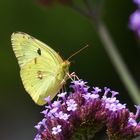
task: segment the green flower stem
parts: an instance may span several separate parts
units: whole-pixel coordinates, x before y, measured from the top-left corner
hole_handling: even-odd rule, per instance
[[[132,99],[136,104],[140,104],[140,90],[137,85],[135,81],[129,71],[120,54],[115,44],[104,23],[100,20],[101,16],[101,11],[98,11],[98,9],[93,9],[95,8],[90,5],[91,3],[91,1],[89,0],[84,0],[86,8],[87,9],[82,9],[76,5],[71,5],[71,9],[72,8],[93,22],[94,26],[95,29],[96,27],[96,30],[101,40],[107,53],[110,58],[110,59],[122,81],[124,84],[124,85]],[[100,10],[103,10],[101,9],[103,6],[104,0],[100,0],[100,4],[98,5]]]
[[[117,72],[125,86],[128,92],[133,100],[136,104],[140,104],[140,91],[137,85],[129,71],[126,65],[123,61],[121,55],[120,57],[119,51],[118,51],[116,46],[115,45],[115,44],[112,39],[104,23],[102,22],[101,21],[98,25],[97,32],[101,40],[101,41],[104,45],[104,47]]]

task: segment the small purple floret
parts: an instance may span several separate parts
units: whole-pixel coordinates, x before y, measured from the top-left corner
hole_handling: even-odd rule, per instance
[[[63,127],[61,125],[57,125],[57,126],[52,128],[52,134],[56,135],[57,134],[61,132],[62,131],[61,127]]]
[[[70,111],[75,111],[77,109],[77,105],[75,101],[72,99],[71,99],[66,102],[67,106],[67,110]]]
[[[140,5],[140,0],[133,0],[133,2],[137,4],[139,7]]]
[[[130,18],[130,22],[129,25],[130,29],[136,32],[139,37],[140,35],[140,10],[139,10],[135,11],[135,12],[131,14]]]

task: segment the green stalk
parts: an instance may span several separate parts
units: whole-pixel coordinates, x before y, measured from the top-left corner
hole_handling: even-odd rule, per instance
[[[71,5],[71,9],[72,8],[93,22],[94,26],[97,30],[96,30],[106,51],[119,76],[128,92],[134,103],[139,104],[140,104],[140,90],[137,85],[135,81],[129,71],[120,54],[110,34],[109,33],[107,28],[104,23],[100,20],[101,16],[101,13],[102,9],[104,0],[100,0],[100,2],[97,9],[94,9],[91,4],[91,0],[84,0],[85,6],[86,4],[86,9],[82,9],[76,5]],[[101,11],[98,11],[98,7],[101,10]]]
[[[124,84],[124,85],[128,92],[131,97],[136,104],[140,104],[140,91],[137,85],[129,71],[121,56],[120,55],[120,54],[108,31],[104,23],[103,22],[99,22],[98,25],[97,32],[101,40],[101,42],[102,42],[107,53],[118,74]]]

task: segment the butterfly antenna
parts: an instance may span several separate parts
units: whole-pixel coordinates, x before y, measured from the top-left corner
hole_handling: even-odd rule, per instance
[[[84,46],[84,47],[77,51],[69,57],[68,58],[67,60],[71,59],[71,58],[79,53],[85,49],[89,47],[89,45],[88,45]]]

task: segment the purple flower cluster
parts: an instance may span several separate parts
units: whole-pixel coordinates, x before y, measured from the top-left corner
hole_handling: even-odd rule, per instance
[[[134,33],[135,31],[139,38],[140,36],[140,0],[133,0],[133,1],[138,7],[138,8],[135,12],[130,15],[130,19],[129,24],[130,29],[134,31]]]
[[[34,140],[69,140],[93,139],[95,134],[101,130],[104,126],[107,130],[107,134],[109,139],[116,140],[122,140],[131,139],[140,135],[140,123],[137,123],[136,119],[140,116],[140,106],[136,106],[137,111],[135,115],[126,108],[126,104],[122,104],[117,100],[116,96],[119,93],[114,91],[106,87],[102,90],[98,87],[91,88],[87,86],[87,83],[81,80],[77,81],[72,81],[71,87],[72,91],[68,93],[66,92],[58,94],[58,100],[53,102],[53,104],[50,100],[50,96],[45,99],[48,104],[42,112],[44,115],[44,119],[38,123],[35,127],[38,132]]]

